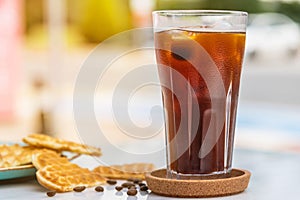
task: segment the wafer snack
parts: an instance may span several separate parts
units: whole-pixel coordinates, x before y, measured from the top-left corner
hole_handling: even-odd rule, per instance
[[[103,183],[107,180],[102,177],[99,173],[90,171],[89,169],[81,167],[75,164],[70,162],[67,158],[61,157],[58,153],[46,151],[40,151],[34,155],[32,160],[33,164],[38,170],[36,173],[37,180],[41,185],[50,190],[53,190],[59,192],[63,192],[72,191],[76,187],[81,186],[90,187],[98,185]]]
[[[66,192],[71,191],[75,188],[79,186],[91,187],[97,185],[102,184],[105,182],[105,178],[103,178],[100,174],[93,172],[89,171],[87,168],[73,167],[69,166],[64,168],[65,167],[60,167],[56,165],[49,165],[39,170],[38,170],[36,174],[38,182],[47,189],[52,190],[59,192]]]
[[[31,163],[32,158],[32,154],[38,149],[32,147],[24,146],[18,145],[20,144],[7,145],[3,144],[5,145],[0,145],[0,168],[9,167],[13,167],[27,164]]]
[[[44,149],[37,152],[32,155],[32,163],[35,167],[36,169],[40,169],[47,166],[48,165],[64,165],[66,166],[71,164],[73,164],[69,162],[68,158],[60,156],[62,155],[54,151],[46,149]],[[75,165],[74,163],[73,165]]]
[[[130,164],[119,165],[105,166],[100,166],[96,167],[93,171],[98,173],[107,178],[116,179],[127,179],[132,178],[145,179],[145,173],[154,170],[155,166],[151,163],[132,163]]]
[[[24,142],[32,146],[38,147],[42,147],[52,149],[58,151],[68,151],[77,153],[90,155],[99,156],[101,155],[101,149],[97,148],[91,146],[80,144],[73,142],[60,139],[45,135],[41,134],[31,134],[23,138],[23,142]]]

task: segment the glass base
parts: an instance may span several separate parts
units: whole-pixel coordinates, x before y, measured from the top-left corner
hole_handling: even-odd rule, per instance
[[[215,179],[226,178],[230,177],[231,169],[230,167],[230,169],[226,169],[222,171],[213,172],[208,174],[186,174],[178,173],[172,170],[167,170],[167,177],[165,177],[169,179],[186,180],[208,180]]]

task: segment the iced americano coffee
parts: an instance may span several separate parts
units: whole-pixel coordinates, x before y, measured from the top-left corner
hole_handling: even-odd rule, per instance
[[[241,12],[217,11],[158,11],[153,13],[155,31],[154,36],[158,71],[161,84],[165,119],[165,125],[167,149],[167,162],[169,175],[178,178],[196,176],[203,176],[219,174],[223,175],[231,171],[232,155],[240,80],[245,44],[245,26],[248,14]]]

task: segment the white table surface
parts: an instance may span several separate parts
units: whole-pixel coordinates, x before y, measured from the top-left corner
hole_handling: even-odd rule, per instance
[[[300,193],[300,172],[300,155],[298,154],[271,152],[265,152],[250,150],[243,150],[239,149],[235,151],[235,156],[234,167],[247,169],[251,171],[252,175],[248,189],[240,194],[226,197],[212,198],[207,198],[210,200],[218,199],[231,200],[260,200],[293,199],[299,199]],[[34,180],[30,180],[17,183],[14,182],[10,183],[0,184],[0,199],[6,200],[15,199],[28,199],[32,200],[39,199],[52,199],[67,200],[72,199],[111,200],[115,199],[120,200],[153,200],[176,199],[156,195],[150,192],[145,194],[139,194],[136,196],[130,197],[124,192],[117,193],[113,186],[105,186],[105,191],[102,193],[95,192],[93,188],[89,188],[80,193],[71,192],[65,193],[59,193],[52,197],[46,196],[47,189],[45,189]],[[74,161],[79,164],[94,165],[95,160],[89,157],[83,156]],[[121,180],[117,183],[120,184]]]

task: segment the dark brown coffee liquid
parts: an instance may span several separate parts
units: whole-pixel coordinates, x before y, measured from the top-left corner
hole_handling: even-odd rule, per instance
[[[169,145],[167,152],[168,156],[168,165],[169,169],[181,174],[207,174],[224,171],[231,167],[233,142],[240,78],[242,61],[244,52],[245,40],[245,34],[234,32],[199,32],[180,30],[171,30],[155,33],[156,55],[160,80],[166,84],[162,88],[163,102],[165,109],[166,131],[167,138]],[[216,143],[205,157],[200,158],[199,153],[201,147],[212,119],[220,112],[224,113],[226,119],[222,127],[221,133],[211,137],[215,139]],[[209,55],[221,76],[225,89],[224,98],[214,97],[210,94],[207,83],[202,76],[201,69],[209,70],[206,74],[210,80],[214,81],[215,75],[212,70],[208,69],[211,65],[205,57]],[[206,54],[194,47],[191,42],[199,44],[204,50]],[[190,83],[195,94],[191,99],[191,91],[187,88]],[[217,103],[217,107],[212,110],[212,100]],[[177,78],[179,73],[184,79]]]

